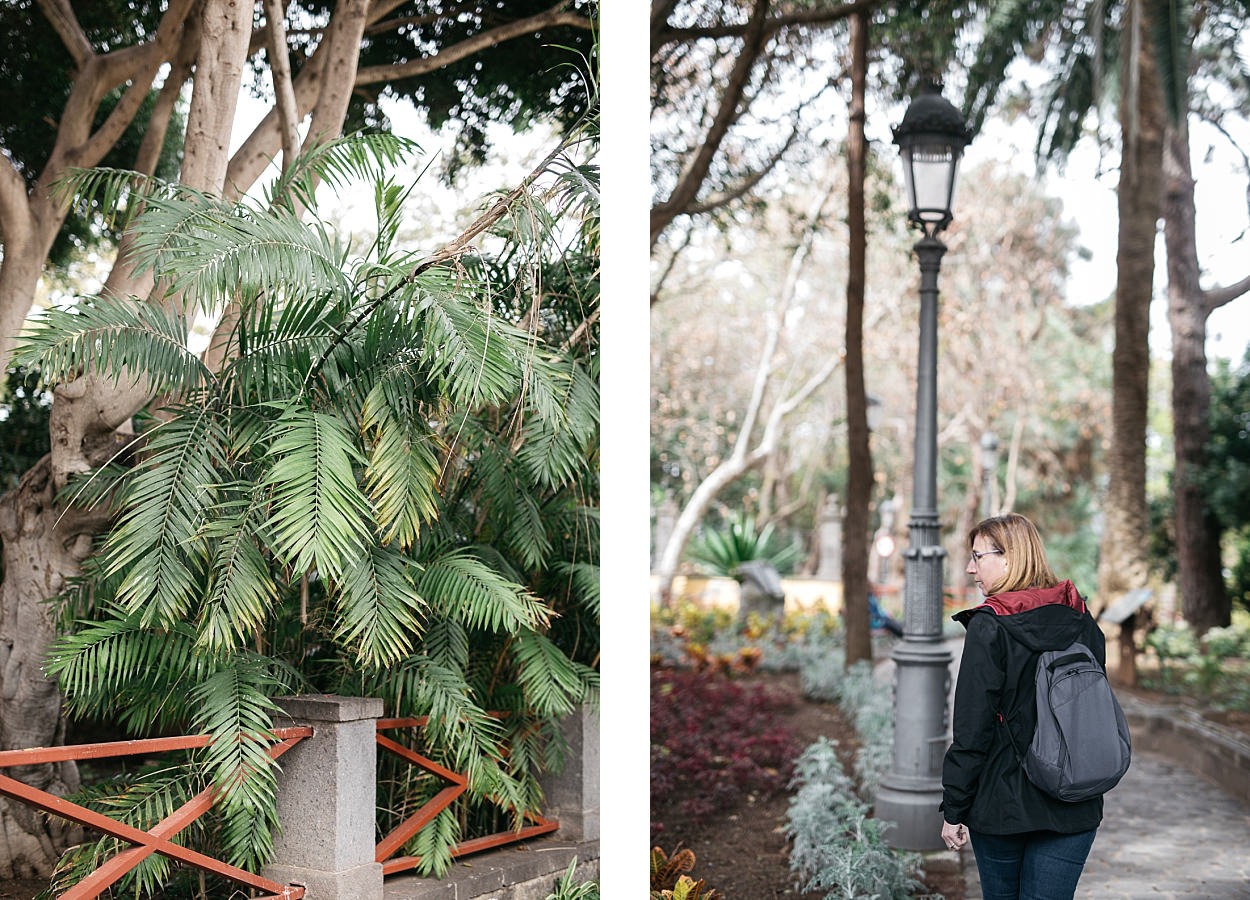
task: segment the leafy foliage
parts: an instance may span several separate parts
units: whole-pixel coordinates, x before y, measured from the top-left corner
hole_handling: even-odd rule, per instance
[[[770,725],[771,716],[793,700],[760,688],[737,683],[721,675],[669,669],[652,668],[650,693],[652,833],[653,840],[666,830],[666,820],[675,816],[702,817],[716,815],[745,793],[783,790],[799,748],[789,734]]]
[[[823,738],[805,750],[797,762],[793,786],[797,788],[788,813],[787,830],[792,836],[791,868],[804,879],[804,889],[824,891],[827,898],[907,900],[923,885],[913,877],[921,857],[891,850],[883,836],[891,824],[871,817],[871,805],[857,797],[852,781],[844,773],[834,745]]]
[[[650,900],[719,900],[721,895],[716,891],[706,887],[703,879],[696,880],[687,873],[692,872],[696,863],[695,853],[688,848],[676,849],[670,857],[661,847],[653,847],[650,857]]]
[[[735,576],[741,563],[758,560],[771,562],[781,574],[789,573],[802,557],[803,549],[798,543],[781,538],[771,523],[757,529],[754,517],[748,514],[736,513],[721,527],[707,527],[692,541],[687,553],[689,557],[711,574]]]
[[[61,621],[73,622],[52,649],[47,670],[59,679],[71,714],[112,718],[136,735],[166,728],[203,730],[214,737],[201,759],[224,798],[213,836],[232,863],[263,864],[273,823],[274,771],[266,754],[277,696],[304,691],[381,696],[391,716],[430,716],[422,753],[469,776],[469,801],[415,839],[426,870],[446,868],[450,846],[477,826],[480,808],[500,803],[513,821],[537,806],[536,769],[551,764],[555,719],[596,696],[598,640],[598,384],[595,292],[579,287],[596,272],[597,197],[558,175],[529,185],[520,208],[563,210],[540,219],[503,217],[481,243],[499,251],[462,256],[449,268],[423,265],[420,254],[394,249],[403,191],[375,190],[380,238],[360,257],[316,221],[306,226],[291,214],[291,196],[314,200],[312,182],[382,169],[409,149],[392,137],[342,139],[314,152],[267,201],[233,204],[153,181],[139,186],[128,173],[82,173],[76,185],[113,198],[141,189],[146,202],[132,223],[137,262],[171,290],[164,305],[101,297],[47,313],[25,339],[18,356],[52,384],[86,369],[115,379],[140,370],[159,398],[140,425],[129,466],[110,465],[73,489],[75,503],[110,505],[117,517],[83,578],[62,600]],[[219,370],[210,370],[185,348],[190,317],[228,298],[240,308]],[[528,289],[507,309],[492,301],[500,272],[516,283],[541,259],[567,273],[551,295]],[[583,340],[543,328],[549,302],[556,320],[568,321],[587,303]]]

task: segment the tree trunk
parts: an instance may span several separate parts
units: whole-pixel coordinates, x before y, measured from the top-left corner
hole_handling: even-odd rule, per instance
[[[1147,505],[1145,443],[1148,417],[1149,309],[1153,289],[1155,237],[1162,204],[1162,152],[1165,114],[1144,3],[1133,0],[1128,6],[1127,40],[1136,50],[1122,50],[1123,70],[1120,105],[1123,150],[1120,180],[1117,191],[1119,221],[1115,307],[1115,344],[1112,362],[1112,428],[1108,491],[1104,508],[1106,520],[1100,550],[1097,613],[1127,591],[1147,585],[1149,514]],[[1121,652],[1117,675],[1126,686],[1136,684],[1135,654]],[[1131,631],[1121,635],[1120,646],[1135,639]]]
[[[1104,608],[1129,589],[1145,586],[1148,574],[1147,543],[1149,516],[1146,498],[1145,438],[1147,425],[1149,357],[1149,309],[1153,286],[1156,227],[1161,212],[1162,148],[1164,129],[1163,103],[1142,4],[1129,3],[1130,17],[1139,36],[1137,52],[1122,52],[1125,67],[1120,105],[1123,140],[1123,158],[1117,195],[1119,219],[1114,327],[1115,343],[1112,361],[1112,428],[1108,491],[1105,504],[1106,526],[1100,549],[1098,607]]]
[[[1213,627],[1227,626],[1231,620],[1231,604],[1223,578],[1220,545],[1221,525],[1207,506],[1198,477],[1207,460],[1206,446],[1209,436],[1210,383],[1205,352],[1207,319],[1215,308],[1232,298],[1226,291],[1219,296],[1202,291],[1197,253],[1193,178],[1186,122],[1169,129],[1165,173],[1165,240],[1167,249],[1169,320],[1172,337],[1172,399],[1174,450],[1174,529],[1183,617],[1200,636]]]
[[[0,749],[7,750],[54,745],[62,742],[65,725],[57,685],[43,674],[44,654],[54,635],[53,610],[46,600],[62,591],[90,552],[95,531],[102,523],[98,517],[67,514],[54,501],[56,488],[49,455],[27,473],[16,488],[0,497],[0,536],[3,542],[4,579],[0,586],[0,670],[4,690],[0,694]],[[79,831],[58,818],[43,816],[21,802],[4,799],[0,801],[0,876],[7,878],[46,876],[68,845],[82,838]],[[3,773],[37,788],[60,796],[79,787],[76,765],[69,763],[16,767]]]
[[[842,579],[843,583],[843,615],[846,632],[846,666],[872,658],[871,629],[868,601],[869,527],[873,478],[863,360],[863,328],[866,270],[865,181],[866,162],[865,115],[864,101],[868,46],[868,19],[862,11],[850,17],[850,37],[852,52],[852,93],[847,140],[848,190],[848,261],[847,306],[845,330],[848,443],[848,473],[843,533]]]

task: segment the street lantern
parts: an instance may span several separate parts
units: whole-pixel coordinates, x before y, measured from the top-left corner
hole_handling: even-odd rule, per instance
[[[922,93],[909,105],[899,126],[893,129],[895,142],[899,147],[908,199],[908,219],[921,226],[927,234],[934,235],[950,223],[960,161],[964,149],[970,141],[969,130],[960,112],[942,96],[940,84],[929,82]]]
[[[941,849],[941,767],[947,744],[951,652],[942,642],[944,548],[941,544],[937,500],[937,279],[946,246],[935,236],[950,223],[960,157],[970,140],[969,130],[958,110],[940,95],[940,86],[931,84],[911,103],[894,133],[902,158],[909,205],[908,217],[925,235],[914,246],[920,265],[920,325],[913,477],[913,498],[908,547],[904,554],[904,634],[891,653],[895,663],[894,708],[895,728],[891,769],[880,781],[875,810],[876,818],[896,825],[886,833],[887,842],[901,849],[920,851]]]

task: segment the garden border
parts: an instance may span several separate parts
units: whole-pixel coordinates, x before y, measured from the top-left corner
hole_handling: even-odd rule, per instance
[[[1178,706],[1152,704],[1121,690],[1120,698],[1132,735],[1134,749],[1159,753],[1212,782],[1240,801],[1250,804],[1250,743],[1240,732],[1207,720],[1195,711]]]

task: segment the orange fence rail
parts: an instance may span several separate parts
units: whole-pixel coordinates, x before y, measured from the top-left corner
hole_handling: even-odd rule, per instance
[[[448,784],[416,812],[404,820],[377,844],[375,860],[382,863],[384,876],[415,868],[420,862],[419,857],[403,856],[392,858],[415,835],[467,789],[467,779],[465,775],[450,770],[383,735],[383,731],[404,728],[419,728],[427,724],[429,717],[379,719],[377,723],[377,741],[378,747],[443,780]],[[460,842],[451,849],[451,856],[457,857],[557,831],[559,822],[527,813],[523,818],[531,824],[522,828]]]
[[[115,856],[60,896],[59,900],[90,900],[98,896],[152,853],[159,853],[199,869],[216,874],[248,887],[269,892],[256,900],[300,900],[304,895],[304,887],[283,885],[173,843],[170,839],[212,807],[218,793],[215,787],[207,788],[146,832],[74,803],[25,784],[9,776],[0,774],[0,793],[57,816],[97,830],[135,845]],[[209,744],[210,736],[201,735],[4,751],[0,751],[0,769],[76,760],[111,758],[199,748]],[[280,740],[268,748],[268,755],[275,760],[301,740],[312,735],[312,729],[307,727],[275,728],[272,733]]]

